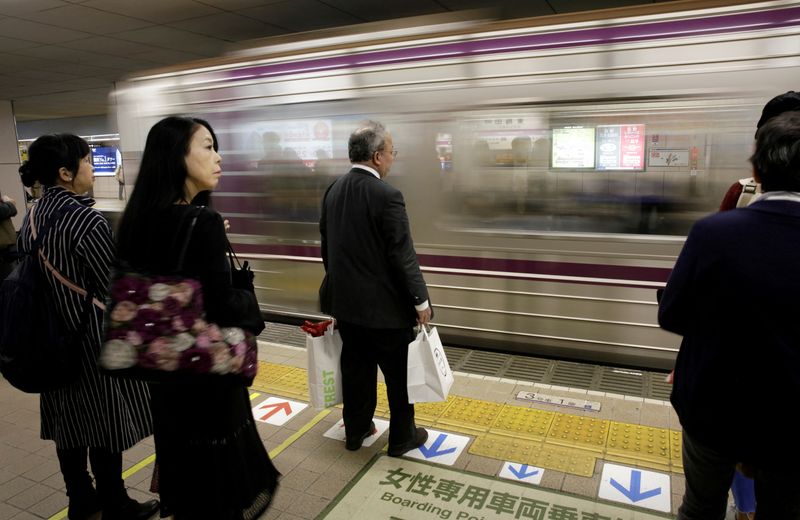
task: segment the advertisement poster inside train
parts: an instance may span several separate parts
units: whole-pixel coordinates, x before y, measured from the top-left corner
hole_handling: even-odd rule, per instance
[[[596,130],[597,143],[596,152],[596,169],[601,170],[644,170],[645,130],[645,125],[633,125],[599,125]]]
[[[593,168],[595,164],[595,128],[574,126],[572,127],[556,128],[552,129],[552,168]]]
[[[248,125],[245,134],[251,137],[250,141],[256,155],[260,155],[259,163],[267,165],[290,165],[294,162],[301,162],[310,168],[316,161],[330,159],[333,155],[332,128],[332,120],[307,119],[301,120],[267,121]]]

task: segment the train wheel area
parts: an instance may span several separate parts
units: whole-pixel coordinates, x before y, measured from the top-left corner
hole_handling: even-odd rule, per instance
[[[429,431],[427,444],[396,459],[386,454],[389,410],[383,383],[379,382],[379,399],[374,421],[377,431],[356,451],[345,450],[340,406],[317,411],[309,405],[306,378],[306,353],[303,347],[259,340],[260,371],[250,391],[258,432],[283,479],[270,509],[259,518],[268,519],[506,519],[650,519],[674,517],[683,493],[680,426],[672,408],[665,400],[455,371],[455,382],[446,402],[416,405],[416,422]],[[0,518],[67,518],[67,499],[52,442],[39,440],[38,396],[21,393],[0,379]],[[148,498],[155,456],[151,437],[124,453],[124,479],[132,497],[141,500]],[[266,334],[290,332],[270,323]]]

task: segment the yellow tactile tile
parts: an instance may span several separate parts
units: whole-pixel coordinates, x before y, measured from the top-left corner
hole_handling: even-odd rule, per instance
[[[557,413],[554,418],[546,439],[547,443],[580,448],[600,452],[605,450],[610,421],[581,416],[570,415]]]
[[[258,371],[252,386],[262,390],[272,382],[273,382],[296,368],[294,367],[263,362],[264,361],[258,363]]]
[[[277,394],[287,396],[308,399],[308,395],[307,370],[299,368],[294,368],[269,384],[269,389]]]
[[[682,435],[680,431],[670,430],[670,460],[673,468],[683,473],[682,452]]]
[[[556,413],[551,411],[539,410],[530,408],[506,404],[502,408],[495,422],[491,425],[490,433],[494,434],[509,435],[526,439],[539,440],[543,440],[546,436],[553,422]]]
[[[466,428],[477,431],[487,431],[499,414],[503,404],[461,397],[455,397],[437,423],[457,426]]]
[[[375,417],[387,417],[389,414],[389,407],[387,394],[386,389],[386,384],[378,382],[377,385],[377,401],[375,413]]]
[[[430,423],[436,422],[445,412],[455,399],[455,396],[449,396],[448,399],[442,402],[428,403],[418,403],[414,405],[415,411],[415,419],[427,421]]]
[[[533,455],[534,451],[540,448],[542,444],[541,442],[504,436],[492,435],[491,434],[478,436],[470,445],[469,452],[473,454],[496,459],[518,462],[522,462]]]
[[[672,467],[668,464],[662,464],[651,462],[645,460],[614,455],[607,453],[601,457],[607,461],[614,462],[629,466],[640,467],[665,472],[673,471]]]
[[[469,451],[473,454],[508,461],[518,462],[577,475],[589,477],[593,475],[597,456],[585,451],[543,444],[539,442],[514,438],[505,436],[486,435],[478,437],[471,445]]]
[[[670,439],[669,430],[619,422],[610,421],[606,450],[607,454],[646,461],[666,466],[670,465]]]

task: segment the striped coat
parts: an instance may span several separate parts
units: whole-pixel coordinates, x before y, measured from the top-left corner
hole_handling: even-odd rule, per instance
[[[64,388],[41,393],[41,438],[55,441],[59,449],[82,447],[103,447],[115,452],[123,451],[153,433],[149,391],[144,383],[107,377],[99,373],[97,366],[101,338],[103,311],[92,305],[87,331],[81,343],[81,374],[76,382]],[[93,291],[99,301],[105,301],[110,268],[115,252],[111,230],[106,219],[99,211],[92,209],[93,199],[76,195],[58,185],[47,189],[35,208],[34,221],[37,232],[45,221],[60,208],[69,204],[79,204],[79,208],[71,211],[54,223],[44,241],[42,249],[50,263],[65,277],[84,289]],[[61,318],[70,330],[77,330],[83,318],[83,298],[56,279],[49,270],[42,267],[46,275],[51,297],[55,299]],[[20,231],[18,246],[21,251],[31,251],[33,241],[28,212]]]

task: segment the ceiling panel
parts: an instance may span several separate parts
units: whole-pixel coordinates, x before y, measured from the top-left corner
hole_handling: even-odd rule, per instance
[[[279,3],[286,0],[195,0],[200,3],[215,7],[222,10],[233,11],[250,8],[263,6],[276,3]]]
[[[221,10],[204,3],[187,0],[89,0],[80,5],[94,8],[108,12],[141,19],[161,24],[219,13]]]
[[[0,33],[5,37],[17,39],[24,41],[30,41],[48,44],[59,43],[88,37],[87,33],[65,28],[33,22],[16,18],[5,18],[0,21]]]
[[[66,20],[70,20],[69,28],[96,34],[111,34],[121,31],[136,29],[151,25],[151,23],[143,20],[110,13],[78,5],[70,5],[22,15],[18,17],[28,20],[56,26],[61,25]]]
[[[116,33],[117,38],[151,45],[156,47],[187,52],[199,57],[215,56],[221,54],[225,47],[225,40],[216,39],[165,26],[151,26],[141,29]]]
[[[322,3],[315,0],[288,0],[256,8],[242,10],[241,13],[263,21],[270,24],[293,31],[304,31],[352,24],[362,22],[367,19],[356,17]]]
[[[22,14],[35,12],[64,6],[69,4],[61,0],[0,0],[0,15],[16,16]]]
[[[21,49],[34,47],[42,44],[39,43],[26,41],[0,36],[0,52],[12,52],[16,50]]]
[[[376,21],[394,18],[438,13],[448,11],[439,1],[427,0],[405,0],[401,2],[376,2],[372,0],[325,0],[327,4],[359,18],[370,21]]]
[[[168,26],[232,42],[236,42],[268,36],[272,36],[286,33],[287,31],[260,20],[236,13],[221,13],[219,14],[195,18],[172,23]]]
[[[145,52],[151,52],[157,48],[146,44],[124,40],[112,37],[96,36],[63,43],[60,46],[86,51],[115,56],[130,56]]]

